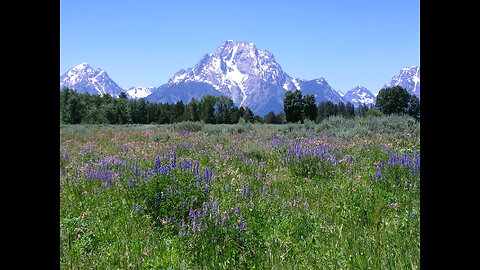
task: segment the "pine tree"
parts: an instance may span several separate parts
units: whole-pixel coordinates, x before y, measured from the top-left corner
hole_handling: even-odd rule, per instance
[[[315,96],[313,95],[305,95],[303,98],[303,104],[304,108],[303,110],[304,114],[304,118],[305,120],[308,119],[312,121],[315,121],[317,117],[318,112],[317,111],[317,107],[315,104]]]
[[[406,89],[400,86],[394,86],[396,87],[385,88],[381,89],[378,94],[376,100],[376,108],[380,110],[383,114],[403,114],[407,113],[409,101],[411,96]]]
[[[214,116],[215,111],[216,97],[212,95],[205,95],[200,102],[199,109],[200,120],[204,121],[205,123],[214,124],[215,124],[215,114]]]
[[[355,113],[355,108],[353,104],[349,102],[347,102],[346,106],[345,104],[346,116],[349,117],[354,117]]]
[[[276,117],[274,112],[272,111],[270,112],[264,116],[264,123],[269,124],[274,124],[278,123],[276,121]]]
[[[302,95],[302,93],[298,89],[294,91],[287,91],[285,94],[284,103],[283,107],[285,114],[287,123],[288,122],[295,122],[302,121],[303,119],[303,111],[304,105]]]

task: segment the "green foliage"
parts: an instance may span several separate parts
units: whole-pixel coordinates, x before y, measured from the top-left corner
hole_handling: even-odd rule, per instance
[[[418,97],[414,95],[411,95],[410,98],[406,111],[407,114],[413,117],[418,120],[420,119],[420,101]]]
[[[263,119],[256,115],[248,108],[237,108],[231,99],[225,96],[217,97],[210,95],[205,96],[200,101],[193,99],[186,105],[181,100],[174,104],[150,103],[143,99],[127,99],[126,94],[122,92],[120,97],[116,99],[107,94],[105,95],[90,95],[86,93],[80,94],[66,87],[60,93],[60,124],[67,124],[168,124],[182,122],[197,122],[201,121],[212,124],[232,124],[237,123],[241,117],[248,122],[263,122]]]
[[[285,94],[284,102],[283,106],[287,122],[298,122],[303,120],[303,117],[304,103],[301,91],[297,89],[298,90],[292,91],[287,91]]]
[[[303,98],[303,107],[304,105],[303,111],[304,119],[308,119],[312,121],[315,121],[317,117],[318,111],[317,112],[317,107],[315,104],[315,96],[313,95],[305,95]]]
[[[372,108],[367,111],[366,110],[365,117],[377,117],[385,115],[381,112],[381,111],[374,108]]]
[[[394,86],[396,87],[385,88],[381,89],[378,94],[376,100],[376,107],[385,114],[408,114],[418,119],[419,109],[419,101],[417,97],[408,93],[406,89],[405,89],[400,86]]]

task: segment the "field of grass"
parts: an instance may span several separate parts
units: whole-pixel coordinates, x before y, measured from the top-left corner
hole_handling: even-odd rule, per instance
[[[257,125],[253,124],[209,125],[198,123],[181,123],[169,125],[136,125],[122,126],[60,125],[60,263],[62,269],[420,269],[420,124],[411,118],[400,116],[379,117],[348,119],[333,117],[318,124]]]

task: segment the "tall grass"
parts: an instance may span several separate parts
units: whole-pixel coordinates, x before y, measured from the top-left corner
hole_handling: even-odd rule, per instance
[[[60,171],[60,235],[61,267],[67,269],[251,269],[419,269],[420,217],[420,159],[419,124],[407,117],[384,116],[376,118],[347,119],[333,116],[319,124],[312,123],[277,125],[214,125],[191,123],[162,126],[150,125],[108,126],[61,126]]]

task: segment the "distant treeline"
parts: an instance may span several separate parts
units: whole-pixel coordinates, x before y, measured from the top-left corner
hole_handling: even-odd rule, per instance
[[[383,114],[380,110],[363,104],[355,108],[350,102],[335,104],[331,101],[321,102],[317,105],[313,95],[302,96],[299,90],[286,92],[284,102],[284,111],[277,114],[271,112],[263,117],[256,115],[247,107],[237,107],[229,97],[223,96],[218,97],[210,95],[204,96],[201,100],[193,99],[186,105],[181,100],[174,104],[149,102],[144,99],[127,99],[126,93],[121,93],[117,99],[109,95],[91,95],[87,93],[80,93],[66,87],[60,91],[60,123],[65,124],[168,124],[189,121],[193,122],[202,121],[208,124],[235,124],[241,121],[253,123],[283,124],[289,122],[303,122],[307,120],[314,121],[318,123],[329,116],[340,115],[347,117],[353,117],[357,115],[376,115]]]
[[[201,121],[211,124],[237,124],[242,117],[246,122],[264,122],[260,116],[256,115],[247,107],[236,107],[231,99],[225,96],[218,97],[210,95],[204,96],[201,100],[193,99],[186,105],[181,100],[174,104],[149,102],[144,99],[128,99],[124,93],[120,93],[119,98],[114,98],[108,94],[104,95],[91,95],[87,93],[78,93],[74,90],[64,87],[60,93],[60,122],[66,124],[167,124],[188,121],[196,122]]]

